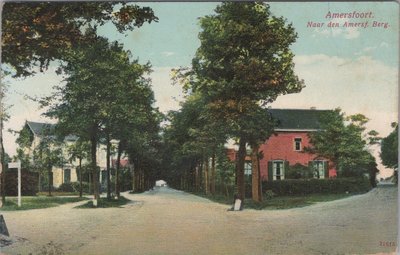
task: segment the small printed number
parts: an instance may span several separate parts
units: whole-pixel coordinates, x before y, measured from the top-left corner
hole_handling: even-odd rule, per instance
[[[382,241],[380,241],[380,246],[389,247],[394,247],[396,246],[396,242]]]

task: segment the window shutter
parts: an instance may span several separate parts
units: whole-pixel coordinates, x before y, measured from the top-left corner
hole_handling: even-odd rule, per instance
[[[324,168],[325,178],[329,178],[329,172],[328,165],[328,161],[323,161],[324,163]]]
[[[288,170],[289,172],[289,161],[284,161],[284,165],[283,178],[281,179],[285,179],[285,177]]]
[[[312,175],[308,177],[313,178],[315,178],[315,162],[313,161],[309,161],[308,165],[310,172],[308,172]]]
[[[273,181],[273,165],[272,161],[268,161],[268,181]]]

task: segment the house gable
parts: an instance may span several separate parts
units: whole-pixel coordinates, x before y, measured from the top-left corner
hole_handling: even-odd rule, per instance
[[[54,134],[55,126],[55,124],[42,123],[29,121],[26,121],[26,125],[28,126],[35,136],[45,136],[49,135]]]

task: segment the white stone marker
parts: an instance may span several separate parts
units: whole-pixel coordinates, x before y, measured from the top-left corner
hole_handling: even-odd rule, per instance
[[[17,161],[19,162],[12,162],[8,164],[8,167],[11,168],[17,168],[18,172],[18,207],[21,207],[21,162]]]

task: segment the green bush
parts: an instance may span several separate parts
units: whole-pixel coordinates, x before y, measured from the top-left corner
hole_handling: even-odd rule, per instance
[[[271,190],[267,190],[264,195],[264,198],[268,200],[269,200],[276,196],[276,194]]]
[[[72,184],[73,183],[64,183],[60,185],[57,189],[57,191],[64,192],[74,192],[74,190]]]
[[[82,182],[82,187],[83,193],[90,193],[90,186],[88,182]],[[80,182],[71,182],[71,186],[72,186],[74,192],[80,192]]]
[[[38,190],[38,174],[22,169],[21,172],[21,192],[23,196],[35,196]],[[17,196],[18,194],[18,175],[17,170],[7,170],[6,173],[6,177],[5,190],[6,196]]]
[[[312,169],[309,167],[298,163],[296,164],[291,166],[290,165],[285,177],[285,178],[290,179],[301,179],[312,178],[313,176],[313,169]]]
[[[368,179],[366,178],[339,178],[335,179],[301,179],[293,180],[289,179],[285,180],[267,181],[262,182],[263,190],[270,190],[279,196],[294,195],[324,194],[337,194],[349,192],[350,193],[363,193],[368,191],[372,188]]]

